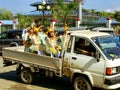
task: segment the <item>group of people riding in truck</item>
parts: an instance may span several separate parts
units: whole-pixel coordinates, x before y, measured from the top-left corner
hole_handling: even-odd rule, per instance
[[[62,35],[56,35],[56,34],[52,26],[52,24],[50,24],[49,28],[47,28],[43,25],[38,26],[35,24],[34,23],[33,27],[28,27],[27,29],[27,33],[23,36],[25,47],[24,51],[27,52],[33,53],[41,55],[46,55],[52,57],[59,57],[61,56],[61,52],[63,48],[64,40],[65,37],[66,39],[66,31],[70,30],[69,29],[67,26],[67,24],[64,25],[64,34]]]

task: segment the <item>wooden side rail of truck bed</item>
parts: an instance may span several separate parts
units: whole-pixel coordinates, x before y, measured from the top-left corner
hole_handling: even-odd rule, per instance
[[[58,58],[52,58],[48,56],[44,56],[31,53],[24,52],[24,46],[19,46],[17,47],[11,47],[3,48],[2,52],[3,60],[8,60],[13,61],[17,63],[24,63],[26,64],[35,66],[43,69],[47,69],[51,71],[54,71],[55,73],[59,73],[59,76],[62,71],[62,59]]]

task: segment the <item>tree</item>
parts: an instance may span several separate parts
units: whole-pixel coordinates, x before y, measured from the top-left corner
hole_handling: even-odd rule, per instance
[[[85,0],[73,0],[78,3],[80,2],[83,2]]]
[[[53,19],[56,19],[54,20],[59,19],[61,18],[63,22],[63,26],[65,24],[69,14],[78,7],[76,3],[77,2],[64,2],[64,0],[56,0],[56,4],[54,5],[52,9],[52,13]]]
[[[120,11],[116,11],[114,15],[114,18],[118,21],[120,21]]]
[[[31,23],[31,17],[29,16],[25,16],[20,13],[17,13],[16,18],[18,18],[19,23],[18,28],[22,28],[28,26],[29,25],[30,27]]]
[[[3,14],[3,19],[8,20],[12,19],[13,17],[12,13],[8,10],[5,10]]]
[[[13,18],[13,14],[8,10],[4,9],[0,9],[0,19],[3,20],[11,20]]]

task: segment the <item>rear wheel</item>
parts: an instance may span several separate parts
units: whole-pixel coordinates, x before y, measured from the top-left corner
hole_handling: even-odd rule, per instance
[[[74,90],[92,90],[92,88],[89,82],[85,77],[79,76],[75,78],[73,82],[73,86]]]
[[[21,79],[24,83],[29,84],[33,82],[33,75],[30,69],[31,68],[24,68],[21,70],[20,77]]]

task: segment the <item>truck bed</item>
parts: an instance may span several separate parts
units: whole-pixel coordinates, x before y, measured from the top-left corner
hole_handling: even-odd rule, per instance
[[[58,58],[52,58],[48,56],[39,55],[31,53],[24,52],[24,46],[19,46],[17,47],[9,47],[3,48],[2,52],[3,60],[8,60],[13,61],[17,63],[22,63],[35,66],[36,67],[37,67],[48,70],[55,71],[53,72],[58,73],[59,76],[62,71],[62,59]]]

